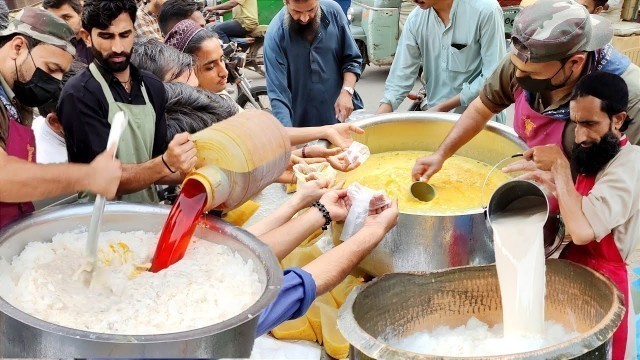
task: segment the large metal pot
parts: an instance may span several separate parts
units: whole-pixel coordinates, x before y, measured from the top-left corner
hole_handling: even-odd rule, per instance
[[[352,346],[350,359],[411,359],[415,360],[444,358],[440,356],[426,355],[400,350],[378,339],[390,329],[394,337],[405,337],[419,331],[430,330],[442,326],[457,327],[465,324],[470,317],[475,317],[491,326],[502,322],[502,308],[499,285],[495,265],[464,267],[429,273],[410,273],[388,274],[354,290],[340,309],[338,323],[339,329]],[[545,318],[563,324],[566,328],[580,332],[579,336],[551,347],[524,353],[492,357],[492,359],[565,359],[569,358],[592,359],[608,359],[611,337],[621,322],[625,311],[622,296],[613,283],[598,273],[583,266],[565,260],[549,259],[546,263],[546,285]]]
[[[376,276],[392,272],[413,271],[428,271],[466,265],[490,264],[495,261],[493,247],[492,232],[486,221],[484,210],[481,207],[461,214],[437,216],[400,214],[398,225],[360,265],[362,269]],[[382,114],[353,123],[365,129],[364,135],[355,135],[355,140],[367,145],[372,153],[403,150],[435,151],[459,118],[459,114],[452,114],[421,112]],[[456,154],[478,160],[492,165],[514,154],[523,152],[527,147],[511,128],[491,121],[477,136],[459,150]],[[332,228],[334,243],[338,244],[343,225],[334,223]],[[410,174],[398,174],[397,176],[410,176]]]
[[[256,303],[240,314],[220,323],[199,329],[176,333],[144,336],[140,335],[130,336],[95,333],[73,329],[53,324],[31,316],[15,308],[0,297],[0,356],[4,358],[28,357],[33,358],[107,358],[116,357],[139,358],[159,357],[200,358],[241,358],[250,356],[259,314],[277,297],[282,281],[282,271],[275,257],[267,246],[245,231],[220,220],[210,217],[196,229],[195,237],[232,247],[242,258],[253,260],[265,290]],[[0,234],[0,256],[8,260],[17,255],[31,242],[48,242],[54,234],[86,227],[91,217],[92,204],[82,204],[50,209],[30,216],[5,228]],[[138,230],[160,232],[170,209],[164,207],[119,203],[111,203],[106,206],[101,230],[133,231]]]

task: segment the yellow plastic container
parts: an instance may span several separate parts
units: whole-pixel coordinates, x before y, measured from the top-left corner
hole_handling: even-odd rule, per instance
[[[357,278],[349,274],[343,281],[332,290],[330,292],[338,306],[339,307],[343,305],[346,299],[353,289],[354,287],[365,283],[363,278]]]
[[[291,152],[291,145],[285,129],[271,114],[263,111],[244,111],[226,120],[215,124],[191,136],[196,146],[198,160],[195,171],[191,172],[185,180],[193,179],[203,183],[207,193],[207,203],[204,210],[218,209],[223,210],[233,209],[244,203],[278,178],[289,165]]]
[[[317,340],[314,332],[306,316],[303,316],[297,319],[286,321],[281,324],[272,330],[271,332],[274,337],[281,340],[302,340],[315,341]]]
[[[318,342],[321,346],[323,344],[322,329],[322,324],[321,315],[320,304],[324,304],[337,309],[338,308],[332,296],[328,292],[318,297],[312,304],[306,314],[306,316],[316,336]]]
[[[328,355],[337,359],[344,359],[348,357],[349,353],[349,344],[340,331],[337,326],[338,309],[332,307],[321,303],[319,305],[321,313],[322,329],[324,347]]]

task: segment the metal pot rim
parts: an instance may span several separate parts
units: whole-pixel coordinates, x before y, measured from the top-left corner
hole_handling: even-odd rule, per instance
[[[265,269],[267,282],[263,292],[256,302],[244,311],[224,321],[208,326],[196,329],[173,333],[146,335],[133,335],[100,333],[66,327],[43,320],[22,311],[12,305],[0,295],[0,312],[23,323],[44,331],[85,340],[100,342],[131,343],[160,343],[195,339],[217,334],[242,324],[260,315],[261,311],[273,302],[279,293],[282,283],[283,275],[281,271],[273,271],[281,268],[270,248],[245,230],[231,225],[208,214],[205,218],[207,222],[222,224],[230,235],[238,238],[246,246],[253,250],[256,256],[267,265]],[[38,219],[45,217],[56,218],[62,210],[66,211],[65,216],[74,215],[91,214],[93,203],[83,204],[74,204],[51,208],[34,213],[9,225],[0,231],[0,248],[6,238],[21,228]],[[134,204],[122,202],[111,202],[106,205],[105,212],[139,213],[163,215],[168,215],[170,207],[141,204]]]
[[[475,265],[458,267],[429,272],[406,272],[386,274],[376,278],[366,284],[357,286],[346,299],[338,314],[338,327],[351,346],[356,348],[373,359],[381,358],[424,359],[437,358],[445,358],[440,356],[425,354],[420,354],[395,348],[375,338],[360,327],[353,313],[353,305],[358,295],[366,289],[385,279],[398,276],[415,275],[421,276],[463,269],[475,269],[480,270],[496,266],[494,263],[489,265]],[[599,280],[607,284],[614,294],[612,306],[600,322],[589,331],[581,334],[577,337],[568,340],[542,349],[514,354],[482,357],[446,357],[458,359],[476,359],[480,358],[503,359],[525,358],[540,357],[540,350],[545,350],[545,355],[549,356],[555,353],[565,356],[577,356],[582,354],[570,354],[565,351],[570,344],[585,344],[591,340],[596,339],[601,343],[612,336],[622,320],[625,311],[623,297],[621,293],[613,283],[601,274],[585,266],[567,260],[557,259],[547,259],[546,262],[557,263],[565,263],[585,269],[590,272]],[[614,322],[617,326],[607,328],[606,324]],[[591,349],[581,346],[585,353]],[[353,345],[359,343],[360,346]]]

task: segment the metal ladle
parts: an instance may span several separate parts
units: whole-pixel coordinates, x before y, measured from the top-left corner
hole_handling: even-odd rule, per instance
[[[433,200],[436,196],[436,192],[435,188],[431,185],[423,181],[417,181],[412,184],[410,188],[411,195],[416,199],[423,202],[429,202]]]
[[[92,281],[97,255],[98,241],[102,217],[104,210],[106,200],[102,195],[97,195],[88,231],[86,254],[86,260],[84,264],[74,276],[76,278],[82,277],[82,280],[88,287]],[[107,149],[113,149],[114,153],[114,160],[120,138],[127,126],[128,120],[124,112],[119,112],[114,115],[112,122],[107,143]]]

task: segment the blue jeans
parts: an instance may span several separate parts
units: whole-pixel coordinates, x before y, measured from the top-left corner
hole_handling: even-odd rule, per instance
[[[236,20],[231,20],[215,24],[213,27],[213,31],[217,33],[222,42],[226,44],[230,42],[230,38],[239,38],[247,36],[250,32],[243,28],[241,24]]]

